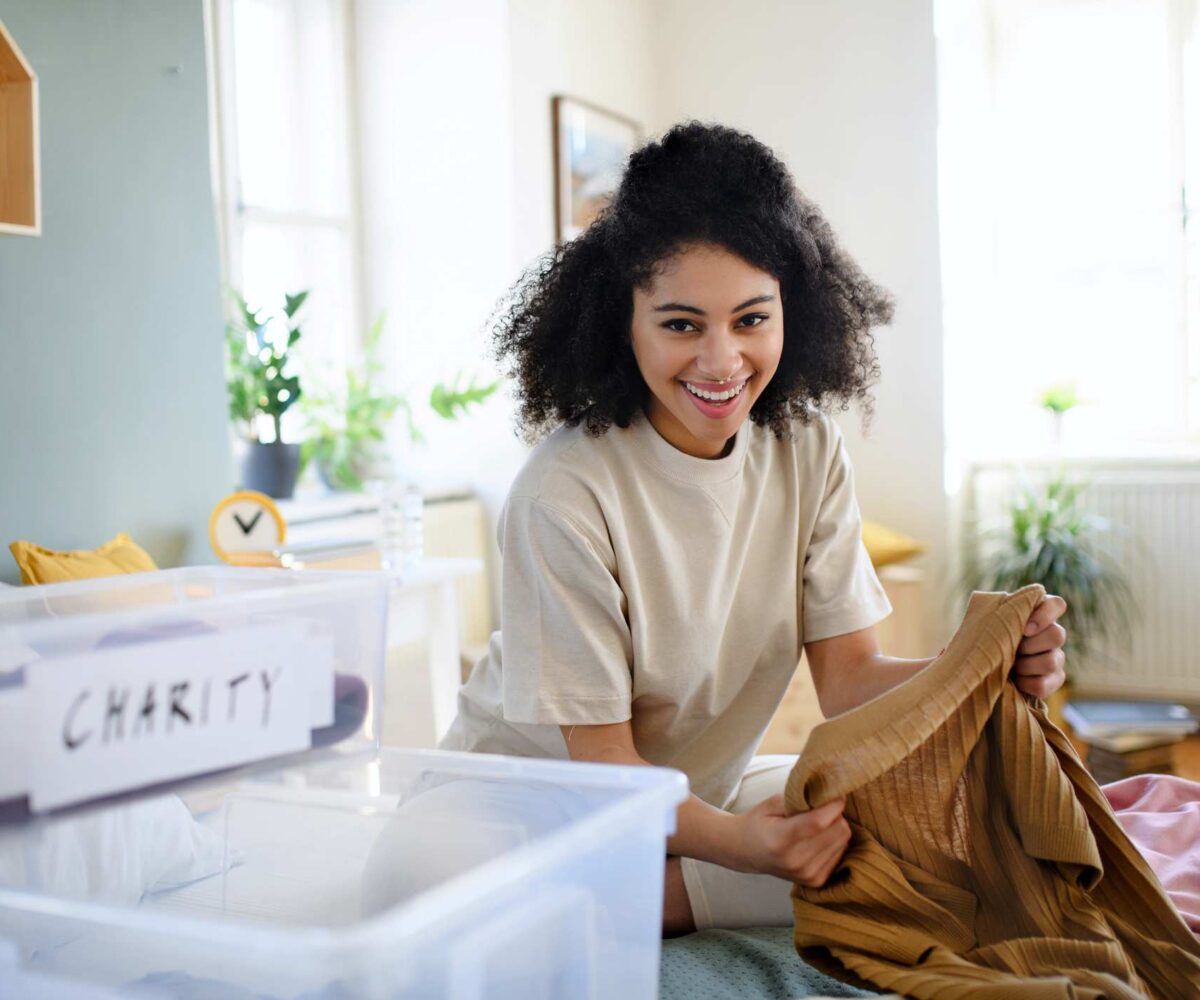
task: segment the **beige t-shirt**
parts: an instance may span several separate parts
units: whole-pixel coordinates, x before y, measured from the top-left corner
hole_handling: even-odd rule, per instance
[[[592,438],[582,426],[559,428],[534,449],[510,490],[497,530],[503,559],[501,627],[458,695],[458,714],[440,748],[568,759],[560,725],[612,724],[631,719],[636,750],[650,763],[682,769],[696,795],[718,807],[727,806],[795,671],[804,643],[866,628],[892,611],[863,546],[851,466],[836,422],[816,411],[809,425],[793,422],[793,440],[777,440],[770,430],[746,421],[727,457],[710,460],[688,456],[663,439],[644,416]]]

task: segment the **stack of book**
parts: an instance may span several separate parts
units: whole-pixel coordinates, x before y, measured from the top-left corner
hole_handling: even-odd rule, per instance
[[[1088,744],[1087,766],[1099,784],[1103,784],[1138,774],[1149,773],[1174,774],[1173,746],[1199,729],[1200,722],[1186,706],[1161,702],[1075,701],[1064,706],[1063,717],[1079,738]]]

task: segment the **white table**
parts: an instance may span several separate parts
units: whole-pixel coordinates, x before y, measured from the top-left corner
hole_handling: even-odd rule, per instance
[[[455,583],[459,578],[481,572],[482,560],[467,558],[426,558],[419,569],[393,584],[389,607],[382,743],[393,746],[433,748],[448,729],[457,712],[457,696],[461,681],[461,669]],[[404,656],[402,646],[426,638],[427,650],[423,663]]]
[[[459,578],[481,572],[484,564],[477,558],[425,558],[419,567],[394,579],[390,590],[381,734],[384,745],[432,749],[446,732],[456,715],[461,673],[455,583]],[[289,562],[293,569],[315,569],[379,570],[378,551],[370,547]],[[423,658],[412,658],[403,647],[425,639],[427,652]]]

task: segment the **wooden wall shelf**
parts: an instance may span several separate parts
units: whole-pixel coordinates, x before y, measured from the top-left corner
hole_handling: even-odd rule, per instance
[[[37,77],[0,20],[0,234],[40,235],[40,198]]]

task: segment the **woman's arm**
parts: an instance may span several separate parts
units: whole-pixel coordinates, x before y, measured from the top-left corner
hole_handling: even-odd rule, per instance
[[[692,793],[677,811],[677,832],[667,840],[667,853],[724,864],[730,853],[729,847],[735,833],[731,826],[734,816],[705,802]],[[619,724],[568,726],[561,727],[571,760],[650,766],[638,753],[634,745],[631,722],[627,721]]]
[[[736,871],[765,873],[810,886],[822,886],[843,854],[851,835],[843,815],[844,800],[838,799],[805,813],[788,816],[781,794],[774,795],[741,814],[732,814],[712,806],[693,794],[677,809],[677,832],[667,840],[667,853],[715,863]],[[615,725],[560,726],[572,760],[650,766],[636,751],[630,721]]]
[[[856,631],[804,644],[805,652],[822,712],[829,719],[862,704],[902,683],[929,664],[935,657],[920,659],[905,659],[887,656],[882,653],[873,626]]]
[[[854,708],[904,682],[937,658],[905,659],[887,656],[882,653],[874,629],[869,628],[805,644],[805,650],[821,709],[826,717],[833,717]],[[1046,595],[1031,612],[1015,656],[1012,678],[1018,689],[1031,696],[1045,698],[1061,687],[1065,680],[1063,647],[1067,632],[1056,620],[1066,612],[1066,601],[1057,595]]]

